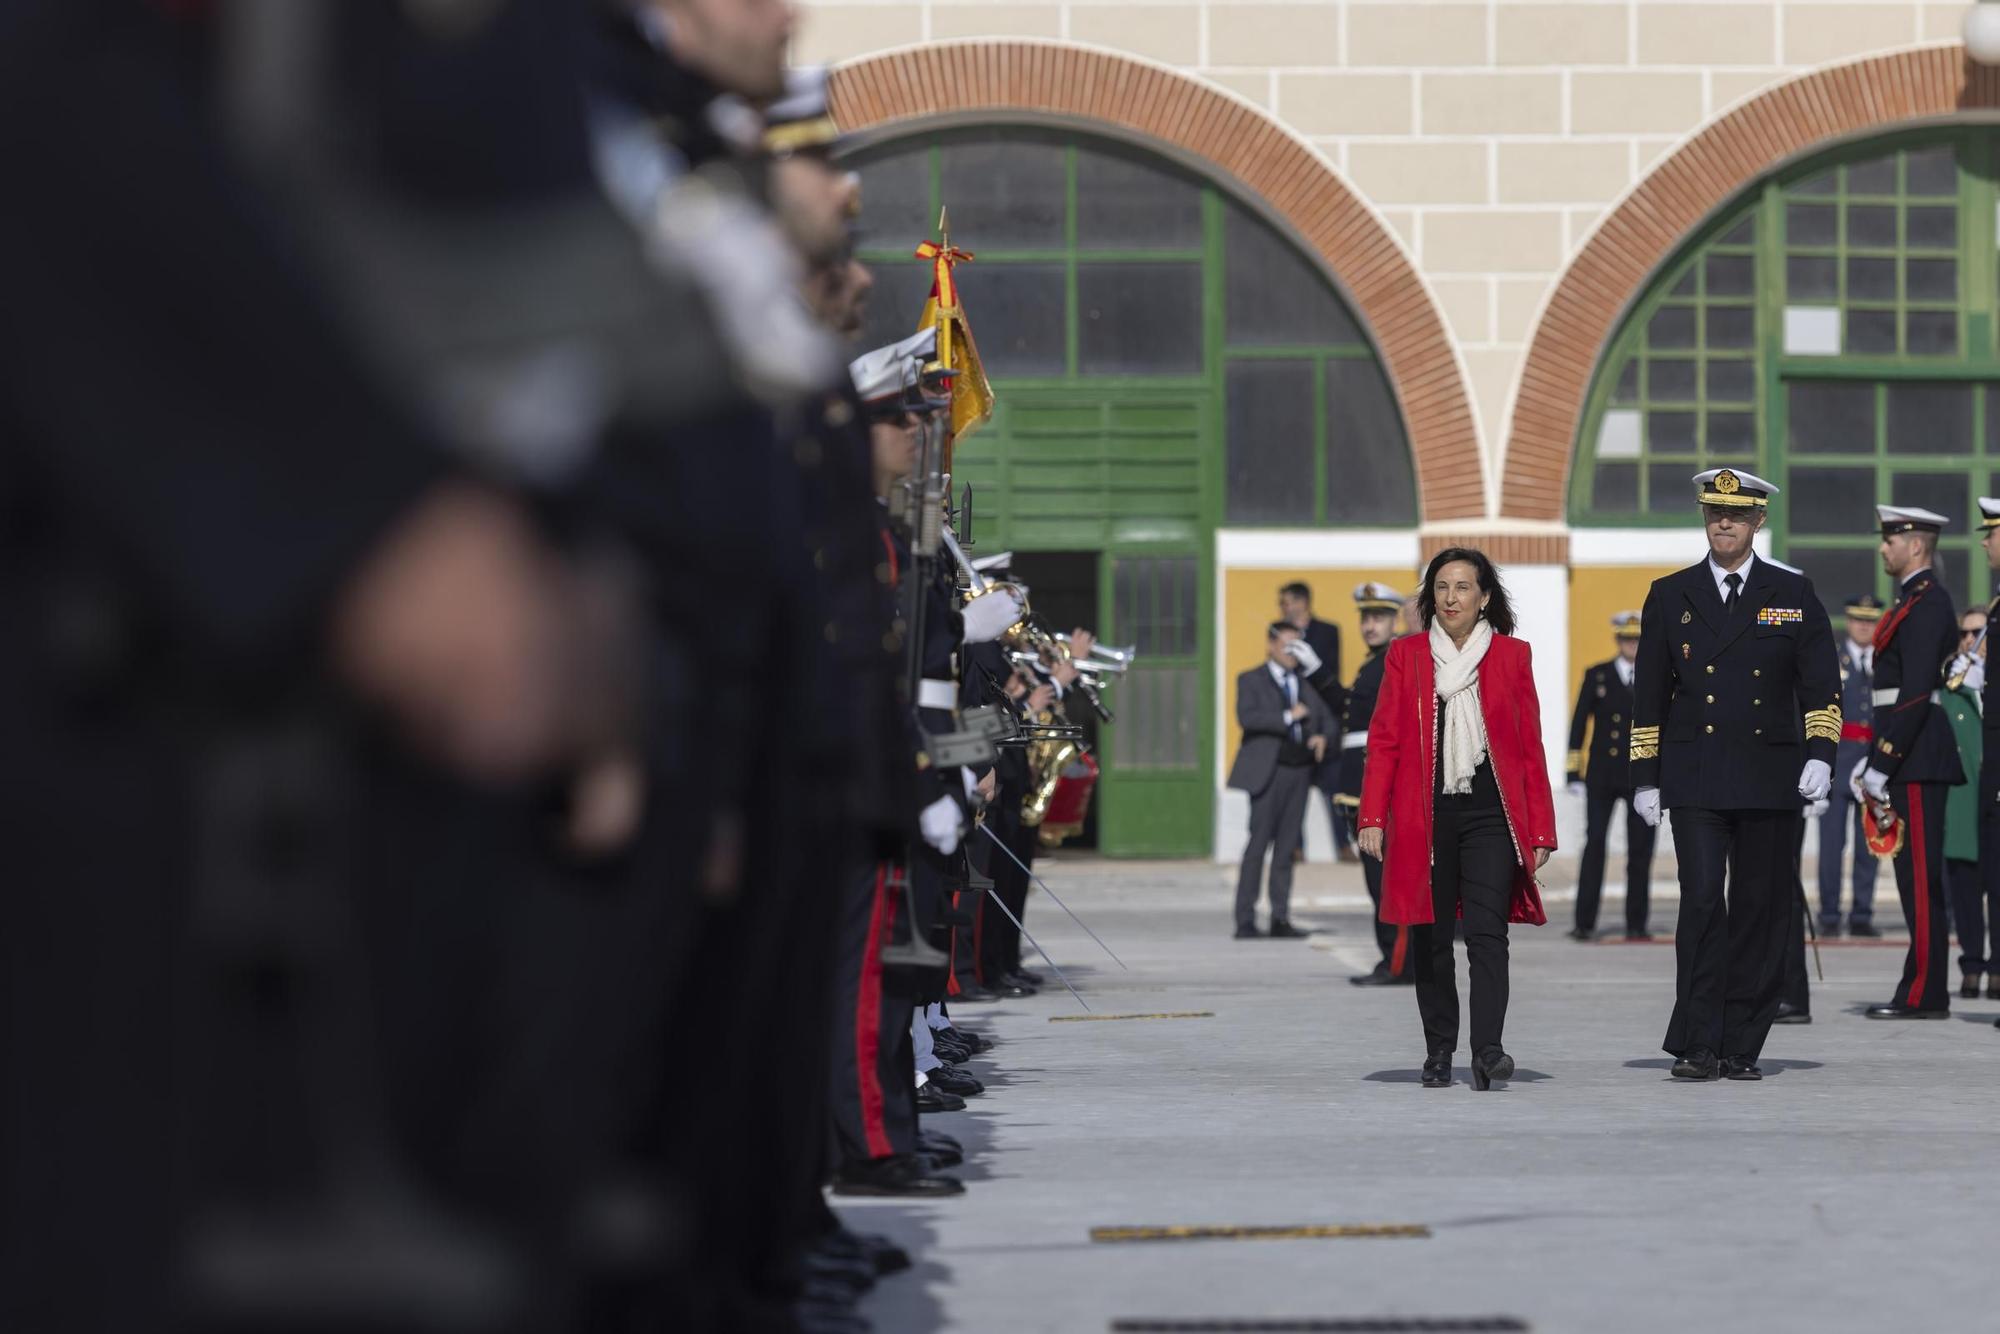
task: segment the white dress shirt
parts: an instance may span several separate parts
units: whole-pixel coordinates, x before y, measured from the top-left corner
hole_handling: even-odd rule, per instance
[[[1726,581],[1729,575],[1733,573],[1739,576],[1739,595],[1748,588],[1752,567],[1756,559],[1754,552],[1734,571],[1726,571],[1716,561],[1712,554],[1707,563],[1716,585],[1718,595],[1722,602],[1727,606],[1730,591]]]
[[[1614,661],[1614,667],[1617,675],[1622,685],[1628,688],[1632,687],[1635,677],[1635,664],[1627,659],[1621,654]]]

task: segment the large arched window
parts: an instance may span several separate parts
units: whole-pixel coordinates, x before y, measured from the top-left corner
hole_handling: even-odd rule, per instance
[[[1687,524],[1691,517],[1690,475],[1701,468],[1736,463],[1768,476],[1783,489],[1771,512],[1776,554],[1806,569],[1831,599],[1887,587],[1875,556],[1874,503],[1925,505],[1951,517],[1939,564],[1956,597],[1983,600],[1993,592],[1984,560],[1974,560],[1975,497],[2000,487],[2000,355],[1994,338],[2000,303],[1995,226],[2000,130],[1966,126],[1916,131],[1855,145],[1809,160],[1753,187],[1685,245],[1626,317],[1594,379],[1579,439],[1570,495],[1571,519],[1581,525]]]
[[[1417,518],[1414,476],[1401,416],[1370,342],[1330,283],[1286,236],[1221,190],[1161,157],[1119,143],[1069,131],[1008,127],[934,133],[868,147],[852,158],[864,181],[864,259],[876,270],[870,320],[871,345],[902,335],[911,326],[928,285],[928,268],[910,259],[918,240],[933,235],[940,208],[948,208],[954,242],[977,256],[960,271],[962,291],[987,369],[1030,412],[1046,389],[1070,404],[1080,386],[1095,386],[1108,406],[1124,391],[1192,389],[1212,394],[1209,420],[1190,420],[1184,449],[1157,444],[1104,451],[1106,473],[1083,475],[1075,453],[1049,457],[1036,485],[1061,485],[1073,506],[1080,491],[1098,490],[1114,512],[1127,487],[1186,520],[1256,526],[1410,524]],[[987,480],[1000,492],[997,513],[1029,516],[1036,493],[1018,494],[1003,472],[983,479],[983,450],[967,460],[974,480]],[[1062,430],[1099,431],[1107,445],[1122,429],[1116,416],[1064,416]],[[1219,485],[1204,497],[1197,483],[1205,448],[1220,461]]]

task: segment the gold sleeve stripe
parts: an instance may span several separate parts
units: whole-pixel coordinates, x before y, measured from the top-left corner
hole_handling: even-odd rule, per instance
[[[1804,718],[1807,741],[1819,739],[1839,741],[1842,729],[1842,711],[1837,704],[1825,708],[1808,711]]]
[[[1645,727],[1634,727],[1631,732],[1631,740],[1635,746],[1642,744],[1657,743],[1660,735],[1660,726],[1647,726]]]
[[[1582,752],[1578,750],[1569,750],[1567,754],[1567,768],[1572,771],[1580,769],[1582,765]]]
[[[1657,759],[1659,754],[1659,749],[1656,742],[1647,742],[1643,743],[1635,741],[1629,748],[1628,758],[1633,761]]]

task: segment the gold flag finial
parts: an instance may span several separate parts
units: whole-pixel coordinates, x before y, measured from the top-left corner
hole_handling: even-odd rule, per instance
[[[948,207],[941,205],[939,227],[940,245],[948,249],[950,243],[949,238]]]

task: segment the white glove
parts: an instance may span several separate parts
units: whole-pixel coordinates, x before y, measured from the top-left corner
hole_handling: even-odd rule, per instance
[[[1323,665],[1320,657],[1303,638],[1293,641],[1289,648],[1290,653],[1297,663],[1300,671],[1309,677],[1319,671]]]
[[[1985,663],[1983,659],[1975,659],[1965,670],[1962,682],[1963,686],[1976,694],[1983,691]]]
[[[919,827],[924,841],[943,855],[949,855],[958,847],[962,828],[961,812],[957,803],[951,797],[940,797],[920,812]]]
[[[1889,775],[1871,767],[1862,772],[1861,785],[1868,797],[1879,802],[1888,802]]]
[[[1824,816],[1830,808],[1830,801],[1824,797],[1808,802],[1803,813],[1806,818],[1814,818]]]
[[[1586,784],[1581,781],[1574,781],[1567,784],[1567,791],[1570,796],[1577,798],[1586,798],[1588,790]]]
[[[1848,781],[1849,787],[1856,801],[1865,800],[1865,793],[1863,787],[1863,776],[1869,765],[1869,760],[1865,757],[1856,763]]]
[[[1014,590],[1004,586],[997,586],[969,600],[962,609],[965,643],[990,642],[997,639],[1021,618],[1021,602]]]
[[[1631,809],[1650,827],[1657,827],[1661,818],[1660,793],[1658,787],[1642,786],[1634,792],[1631,802]]]
[[[1808,802],[1819,802],[1826,798],[1831,786],[1831,767],[1826,761],[1811,758],[1804,766],[1798,782],[1797,791]]]

